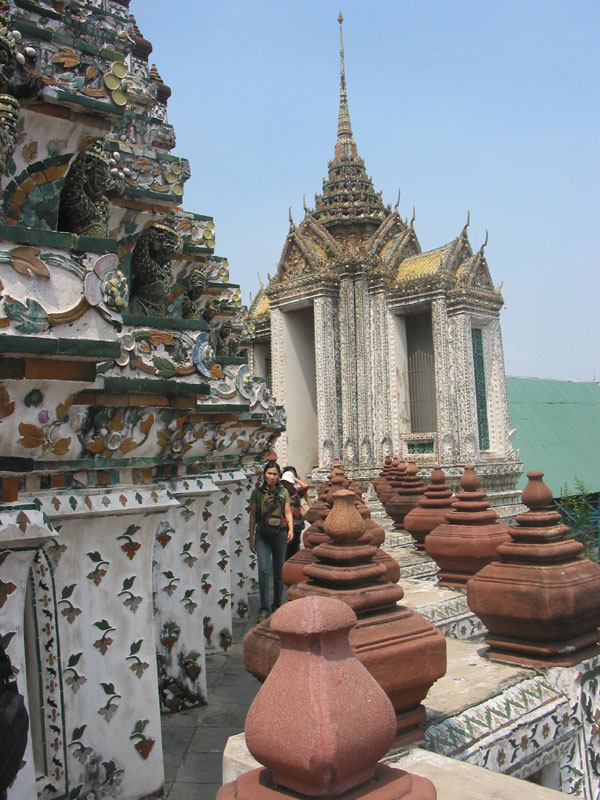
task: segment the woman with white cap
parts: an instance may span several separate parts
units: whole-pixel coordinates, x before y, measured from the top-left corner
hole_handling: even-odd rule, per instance
[[[284,469],[281,479],[282,485],[287,489],[290,499],[290,504],[293,521],[293,537],[292,541],[288,542],[285,559],[287,560],[299,551],[300,544],[300,539],[305,523],[302,516],[301,505],[301,500],[304,497],[310,506],[310,501],[307,495],[308,485],[298,477],[295,468],[287,465]]]

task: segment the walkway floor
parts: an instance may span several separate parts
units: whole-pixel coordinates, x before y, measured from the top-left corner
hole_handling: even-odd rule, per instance
[[[260,686],[259,682],[245,670],[242,659],[242,640],[244,635],[255,623],[258,607],[258,597],[254,596],[250,598],[248,618],[234,621],[233,644],[227,652],[207,656],[206,663],[209,705],[175,714],[162,715],[162,732],[165,775],[165,797],[169,800],[213,800],[221,784],[222,755],[227,739],[243,730],[247,711]]]

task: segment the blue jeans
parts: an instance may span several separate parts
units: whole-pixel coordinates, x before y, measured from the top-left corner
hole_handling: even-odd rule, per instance
[[[282,573],[282,568],[285,558],[287,542],[287,529],[283,528],[273,535],[263,537],[257,527],[255,534],[255,544],[258,567],[258,576],[260,600],[260,612],[275,611],[281,604],[283,588]],[[271,558],[272,562],[274,583],[274,594],[273,603],[269,604],[271,565]]]

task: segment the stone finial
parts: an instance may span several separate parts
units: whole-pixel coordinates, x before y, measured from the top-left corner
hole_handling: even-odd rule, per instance
[[[431,484],[426,488],[418,506],[410,511],[405,517],[403,523],[405,528],[415,540],[416,550],[425,551],[425,537],[439,525],[446,521],[446,514],[452,507],[454,497],[450,488],[445,482],[445,475],[438,463],[431,472]]]
[[[150,68],[148,73],[150,78],[156,82],[163,82],[162,78],[155,63],[153,63]]]
[[[325,520],[331,512],[335,496],[342,488],[354,495],[353,501],[355,509],[364,521],[363,530],[358,539],[359,543],[367,543],[375,546],[377,550],[374,560],[385,565],[385,578],[395,584],[399,580],[400,572],[399,563],[379,546],[385,541],[385,530],[371,518],[369,510],[363,503],[360,490],[350,482],[338,462],[331,471],[329,480],[323,483],[319,488],[317,500],[303,517],[312,524],[303,532],[302,539],[304,548],[285,562],[282,574],[284,582],[289,586],[304,580],[304,567],[308,564],[314,563],[315,559],[312,549],[319,544],[333,541],[324,525]]]
[[[406,472],[406,464],[397,457],[393,457],[391,463],[384,465],[382,476],[383,480],[377,485],[379,500],[385,505],[389,501],[401,484]]]
[[[529,482],[522,493],[522,499],[529,510],[517,515],[508,541],[498,547],[499,560],[486,566],[467,584],[467,598],[470,607],[480,618],[488,630],[486,637],[489,658],[507,663],[537,666],[570,666],[600,653],[600,565],[580,556],[584,545],[568,536],[569,530],[562,522],[558,511],[549,507],[553,495],[542,479],[543,472],[535,470],[528,473]]]
[[[395,481],[392,477],[387,479],[394,492],[384,503],[386,512],[394,521],[393,530],[404,530],[404,518],[411,510],[417,506],[422,498],[425,487],[418,475],[418,467],[414,461],[410,461],[403,472],[398,472],[399,480]]]
[[[162,103],[166,104],[172,93],[171,88],[165,84],[155,64],[152,64],[149,70],[149,76],[157,85],[157,100]]]
[[[441,523],[425,537],[425,550],[436,562],[440,568],[438,576],[440,585],[461,588],[465,586],[467,581],[478,571],[497,558],[497,548],[510,540],[509,527],[498,521],[498,515],[491,507],[485,492],[479,490],[481,482],[472,465],[468,464],[465,468],[460,484],[463,491],[456,495],[451,509],[447,509],[446,521]]]
[[[138,26],[134,15],[129,13],[129,32],[134,44],[132,52],[135,57],[147,61],[153,49],[152,43],[143,36]]]
[[[330,536],[333,541],[342,542],[350,542],[358,540],[364,531],[365,523],[355,506],[356,496],[351,490],[343,489],[335,492],[333,508],[326,518],[323,527],[325,532]]]
[[[247,745],[253,756],[270,770],[274,782],[288,789],[312,796],[337,795],[373,777],[375,763],[389,749],[395,733],[395,716],[390,702],[381,688],[354,655],[348,641],[348,632],[356,623],[356,616],[346,604],[331,598],[307,597],[283,606],[272,618],[271,627],[281,638],[280,656],[248,712],[245,729]]]
[[[463,492],[474,492],[478,490],[481,485],[481,481],[476,472],[473,464],[467,464],[464,468],[463,474],[460,481],[460,485]]]
[[[428,780],[376,763],[387,752],[394,738],[396,727],[394,710],[385,693],[355,655],[347,637],[357,622],[356,616],[346,604],[334,598],[310,596],[287,603],[271,617],[271,629],[280,639],[280,654],[248,712],[245,729],[246,742],[252,755],[266,767],[245,774],[219,791],[216,800],[231,800],[242,797],[265,800],[287,797],[336,797],[348,794],[355,800],[363,796],[380,796],[418,800],[436,800],[435,788]]]
[[[538,470],[532,470],[527,473],[528,483],[522,493],[521,498],[523,503],[528,507],[530,511],[540,511],[546,509],[551,503],[553,498],[552,493],[548,486],[542,480],[544,473]]]

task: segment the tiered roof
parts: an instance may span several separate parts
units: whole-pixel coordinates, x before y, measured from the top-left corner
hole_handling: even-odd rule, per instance
[[[328,179],[323,179],[323,193],[315,196],[315,210],[312,215],[330,231],[337,231],[341,225],[353,224],[358,222],[374,230],[387,215],[381,196],[375,192],[371,177],[367,175],[364,162],[359,156],[352,132],[347,97],[342,26],[343,18],[341,12],[338,19],[340,26],[340,101],[338,117],[338,131],[334,159],[329,162]]]

